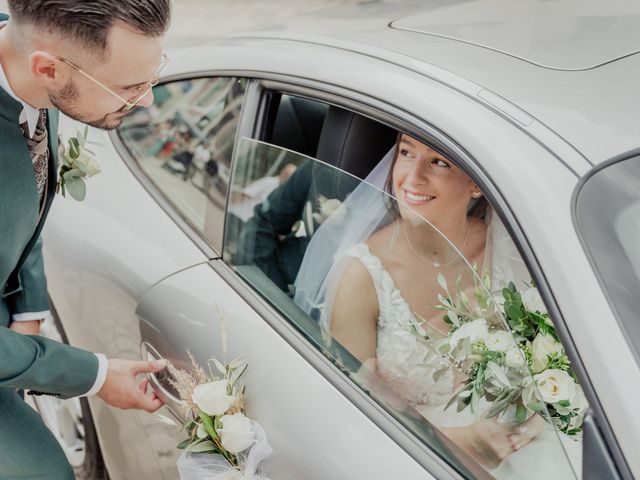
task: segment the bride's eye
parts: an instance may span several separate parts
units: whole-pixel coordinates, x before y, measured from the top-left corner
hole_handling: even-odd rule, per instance
[[[409,150],[405,149],[400,149],[400,156],[406,158],[413,158],[413,156],[412,154]]]
[[[450,168],[450,164],[441,159],[438,158],[434,158],[431,163],[441,168]]]

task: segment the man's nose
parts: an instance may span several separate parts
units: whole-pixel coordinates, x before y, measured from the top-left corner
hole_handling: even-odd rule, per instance
[[[153,90],[151,88],[148,93],[143,96],[138,105],[145,107],[149,107],[153,104],[155,99],[153,94]]]

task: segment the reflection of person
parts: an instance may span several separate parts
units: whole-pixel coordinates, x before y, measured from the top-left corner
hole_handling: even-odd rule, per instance
[[[310,245],[296,282],[296,302],[311,315],[322,309],[321,321],[339,343],[386,381],[432,423],[438,427],[474,459],[488,468],[495,468],[501,461],[526,445],[539,434],[546,423],[537,415],[524,424],[500,423],[494,420],[477,421],[470,412],[455,413],[455,408],[444,410],[445,405],[464,376],[450,367],[438,354],[433,344],[420,343],[411,332],[415,325],[420,324],[432,339],[445,338],[449,329],[440,312],[433,309],[441,289],[436,279],[441,273],[451,285],[460,277],[463,286],[473,285],[473,273],[464,259],[482,268],[490,266],[492,254],[487,248],[487,204],[478,186],[450,161],[438,152],[406,135],[402,135],[399,139],[386,180],[387,191],[393,192],[399,202],[389,202],[381,192],[364,184],[343,205],[345,218],[321,227]],[[365,225],[368,233],[345,247],[330,236],[350,236],[349,229],[359,229],[358,224]],[[319,266],[333,258],[340,267],[318,274]],[[324,285],[326,293],[314,299],[314,283]],[[324,260],[317,253],[318,249],[325,252]],[[563,454],[558,444],[555,454]]]
[[[254,207],[264,201],[270,193],[280,185],[284,184],[291,176],[295,171],[297,167],[293,164],[286,164],[277,176],[265,176],[254,181],[245,187],[237,191],[232,192],[231,197],[229,211],[234,215],[244,222],[253,216],[253,211]]]
[[[154,101],[149,84],[162,63],[161,39],[168,26],[170,7],[169,0],[94,0],[83,2],[80,9],[74,0],[9,0],[10,20],[3,14],[0,32],[0,134],[2,146],[0,150],[0,344],[0,474],[3,478],[39,478],[74,479],[73,472],[61,448],[35,411],[22,400],[16,389],[63,397],[98,394],[104,401],[121,408],[140,408],[152,411],[162,406],[160,400],[146,396],[146,383],[137,384],[135,374],[161,370],[162,364],[109,359],[38,336],[41,320],[49,315],[46,283],[39,236],[56,190],[58,109],[71,118],[99,128],[112,129],[118,126],[127,112],[136,104],[147,106]]]

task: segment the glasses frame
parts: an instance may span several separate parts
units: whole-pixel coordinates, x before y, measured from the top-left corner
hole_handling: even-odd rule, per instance
[[[86,72],[72,62],[63,57],[53,54],[54,57],[63,62],[90,80],[115,97],[125,105],[124,111],[127,112],[136,107],[139,103],[159,82],[161,73],[169,62],[169,57],[163,52],[160,65],[151,79],[144,84],[137,87],[137,91],[142,91],[143,88],[147,87],[133,102],[125,99],[120,95]]]

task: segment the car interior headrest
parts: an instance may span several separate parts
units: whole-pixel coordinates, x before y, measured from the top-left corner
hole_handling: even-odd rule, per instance
[[[393,129],[359,114],[331,105],[328,110],[320,136],[316,158],[324,162],[339,168],[363,180],[393,146],[397,137],[397,132]]]

